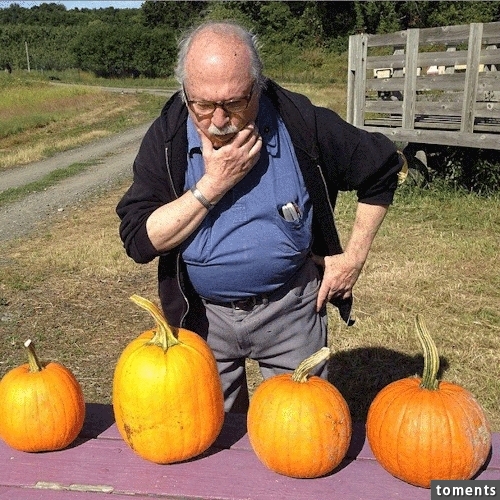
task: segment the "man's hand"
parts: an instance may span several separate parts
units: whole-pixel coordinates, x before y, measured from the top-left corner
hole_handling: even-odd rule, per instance
[[[342,298],[346,299],[352,295],[352,290],[358,278],[363,266],[351,259],[344,253],[336,255],[323,257],[312,255],[314,263],[323,267],[324,273],[317,298],[317,311],[319,311],[325,306],[327,302],[333,298]]]
[[[317,298],[317,311],[321,310],[329,300],[335,297],[346,299],[352,295],[352,290],[359,277],[374,239],[384,219],[388,209],[387,205],[372,205],[359,202],[357,206],[356,216],[350,238],[343,253],[325,257],[313,256],[313,260],[324,268],[324,274]]]
[[[202,143],[202,152],[205,164],[205,172],[196,185],[199,190],[210,203],[217,203],[225,193],[241,180],[253,167],[258,160],[262,144],[262,140],[254,124],[248,124],[237,133],[232,139],[218,149],[214,148],[211,142],[204,134],[200,132]],[[156,209],[149,217],[146,224],[148,235],[154,247],[159,251],[167,251],[178,245],[193,233],[208,213],[205,207],[195,198],[191,192],[187,191],[183,195],[167,204]]]
[[[216,149],[208,138],[199,130],[202,143],[202,151],[205,167],[205,174],[198,184],[198,186],[203,186],[208,196],[219,198],[240,181],[253,167],[257,162],[259,158],[262,145],[262,139],[254,123],[249,123],[242,129],[228,142]]]

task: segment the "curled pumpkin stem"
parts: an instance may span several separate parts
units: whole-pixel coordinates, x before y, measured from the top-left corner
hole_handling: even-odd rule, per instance
[[[155,333],[150,343],[160,346],[165,351],[171,347],[180,343],[177,337],[177,329],[169,325],[159,307],[152,302],[134,293],[130,298],[135,304],[149,312],[154,319],[156,324]]]
[[[32,341],[29,339],[24,342],[24,346],[27,350],[28,359],[29,367],[29,371],[32,373],[40,372],[43,368],[43,367],[38,358]]]
[[[422,380],[420,387],[431,390],[437,390],[439,383],[437,379],[437,375],[439,370],[440,364],[437,348],[427,328],[418,315],[416,317],[416,325],[418,337],[423,350],[424,360],[424,367]]]
[[[318,351],[307,358],[301,362],[292,375],[292,380],[296,382],[300,382],[302,383],[306,382],[309,376],[311,371],[318,365],[323,362],[329,359],[332,353],[328,347],[323,347]]]

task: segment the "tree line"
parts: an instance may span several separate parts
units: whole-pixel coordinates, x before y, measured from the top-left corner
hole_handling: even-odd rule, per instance
[[[142,76],[152,78],[172,76],[175,63],[178,36],[185,29],[201,20],[231,18],[239,21],[259,35],[262,46],[262,55],[267,68],[301,65],[307,71],[307,66],[322,65],[322,54],[339,54],[347,49],[349,35],[362,31],[369,33],[386,33],[415,27],[419,28],[500,20],[500,1],[448,2],[421,1],[341,2],[315,1],[230,1],[147,1],[138,9],[68,9],[62,4],[46,3],[28,9],[16,3],[0,10],[0,68],[27,69],[29,62],[31,69],[59,71],[67,69],[78,69],[91,72],[101,77]],[[307,57],[299,56],[306,51]]]

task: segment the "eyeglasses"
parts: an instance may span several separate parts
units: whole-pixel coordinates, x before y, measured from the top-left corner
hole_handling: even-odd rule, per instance
[[[197,101],[188,99],[187,94],[183,84],[183,91],[187,104],[190,106],[194,113],[200,117],[205,117],[213,114],[217,108],[221,108],[228,114],[237,114],[242,112],[247,109],[254,92],[255,84],[253,84],[250,92],[247,96],[237,99],[225,101],[220,101],[216,102],[212,101]]]

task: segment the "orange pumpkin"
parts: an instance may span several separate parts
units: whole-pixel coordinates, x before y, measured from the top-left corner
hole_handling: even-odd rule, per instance
[[[58,450],[66,447],[74,441],[83,426],[85,415],[85,404],[82,389],[73,374],[64,366],[56,362],[40,363],[31,340],[27,340],[24,345],[27,350],[29,362],[7,372],[0,382],[0,437],[11,447],[21,451],[34,452]]]
[[[138,455],[153,462],[165,464],[189,459],[202,453],[211,446],[221,431],[224,419],[224,398],[215,358],[207,343],[197,334],[186,329],[170,327],[156,304],[134,294],[130,300],[149,312],[157,322],[152,335],[150,330],[144,332],[126,346],[117,363],[113,380],[113,406],[116,423],[121,436]]]
[[[471,393],[459,385],[444,381],[438,382],[439,358],[436,347],[425,326],[417,316],[416,322],[417,330],[424,352],[424,378],[416,377],[407,378],[393,382],[379,392],[369,407],[366,428],[368,441],[377,460],[391,474],[413,485],[429,488],[431,480],[470,480],[484,463],[491,449],[491,434],[489,425],[483,410]]]
[[[337,389],[329,382],[317,376],[309,376],[311,370],[320,363],[326,361],[330,355],[330,350],[325,347],[302,362],[293,373],[280,374],[263,381],[256,389],[251,399],[247,419],[247,425],[249,440],[256,454],[263,464],[273,471],[287,476],[299,478],[312,478],[324,475],[332,471],[344,458],[350,443],[352,429],[350,413],[346,401]]]

